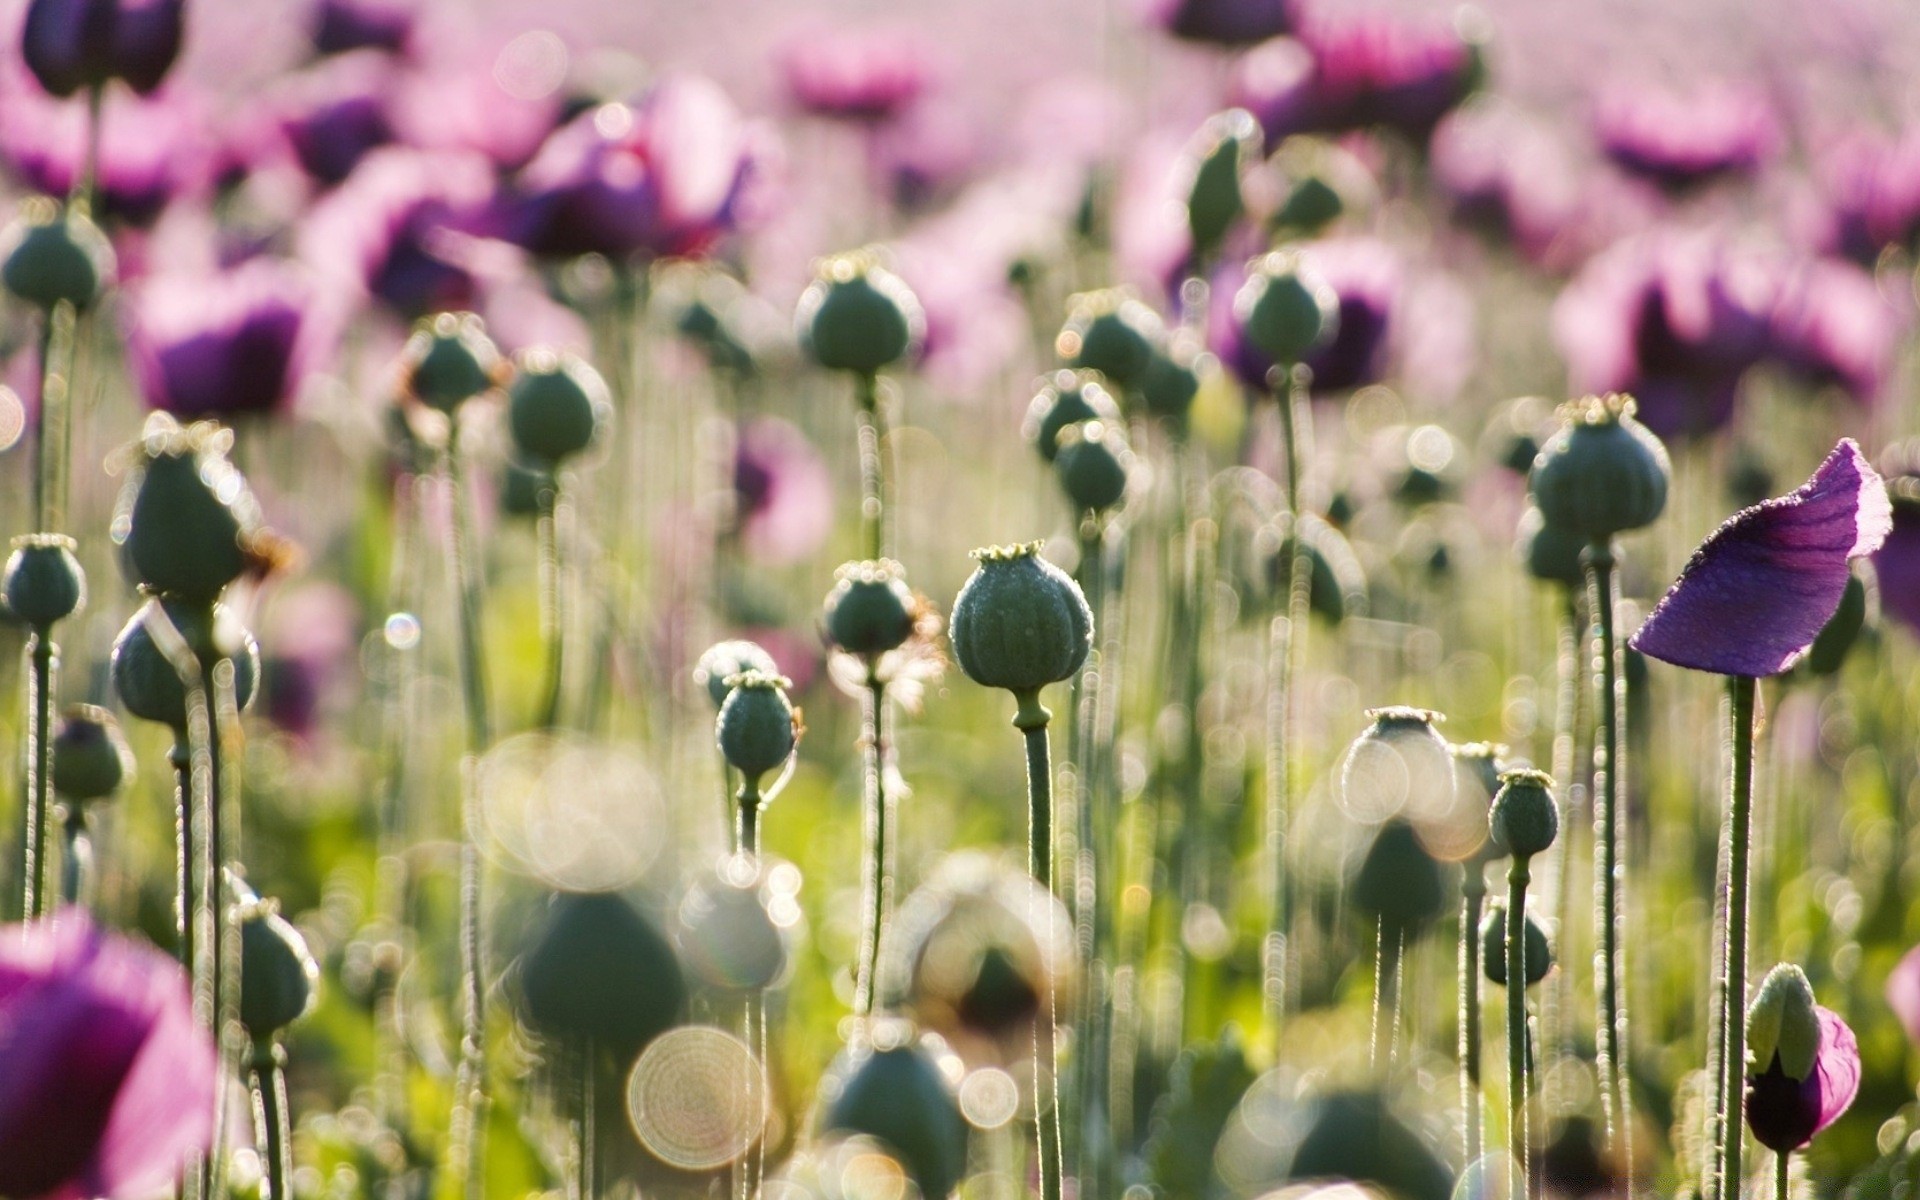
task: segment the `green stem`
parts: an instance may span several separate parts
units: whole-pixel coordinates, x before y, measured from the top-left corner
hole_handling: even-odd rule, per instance
[[[1721,1110],[1718,1125],[1722,1141],[1721,1200],[1738,1200],[1743,1176],[1742,1163],[1744,1128],[1742,1117],[1745,1082],[1745,1025],[1754,722],[1756,680],[1745,675],[1728,678],[1732,712],[1732,781],[1726,834],[1728,841],[1728,889],[1725,901],[1726,919]]]
[[[1627,1016],[1622,981],[1624,968],[1621,938],[1623,923],[1620,799],[1623,770],[1620,734],[1624,703],[1619,650],[1615,635],[1615,555],[1608,541],[1594,541],[1583,554],[1588,581],[1589,601],[1598,629],[1600,667],[1597,711],[1600,734],[1594,750],[1596,883],[1598,888],[1596,961],[1599,999],[1598,1060],[1603,1106],[1609,1142],[1618,1141],[1631,1162],[1630,1061],[1626,1045]]]
[[[1776,1153],[1776,1200],[1789,1200],[1790,1192],[1790,1152],[1781,1151]]]
[[[1465,1161],[1471,1167],[1481,1156],[1483,1123],[1481,1054],[1482,1046],[1482,1022],[1480,992],[1481,965],[1479,927],[1485,892],[1484,867],[1476,861],[1468,861],[1462,892],[1459,952],[1459,1053],[1462,1069],[1462,1097]]]
[[[1510,1195],[1518,1200],[1526,1200],[1530,1193],[1528,1113],[1529,1084],[1526,1003],[1527,980],[1525,912],[1526,889],[1530,880],[1529,857],[1515,854],[1508,871],[1509,893],[1506,912],[1507,1030],[1509,1069],[1509,1147]]]
[[[595,1200],[598,1194],[597,1175],[598,1157],[597,1110],[597,1055],[594,1041],[591,1036],[584,1038],[579,1050],[578,1077],[578,1110],[576,1126],[577,1190],[579,1200]]]
[[[292,1175],[290,1114],[284,1072],[286,1057],[284,1049],[277,1044],[256,1041],[251,1065],[255,1117],[266,1179],[267,1200],[291,1200],[290,1182]]]
[[[194,921],[198,890],[195,881],[193,844],[196,834],[192,796],[192,757],[185,731],[180,729],[168,755],[176,780],[176,868],[177,878],[176,927],[179,960],[191,979],[196,969],[196,945]]]
[[[1581,711],[1580,628],[1579,593],[1573,588],[1562,589],[1562,608],[1557,641],[1556,666],[1557,685],[1555,725],[1550,774],[1565,783],[1559,795],[1560,829],[1567,831],[1550,849],[1553,865],[1546,910],[1554,916],[1560,931],[1572,930],[1571,877],[1575,851],[1572,819],[1582,787],[1576,772]],[[1556,1058],[1573,1052],[1568,1046],[1571,973],[1563,970],[1550,977],[1543,1005],[1541,1041],[1544,1055]]]
[[[1037,689],[1015,693],[1019,708],[1013,723],[1023,732],[1026,746],[1030,820],[1029,867],[1032,879],[1051,896],[1054,887],[1052,843],[1053,831],[1052,781],[1047,726],[1051,714],[1039,702]],[[1062,1158],[1061,1123],[1054,1058],[1057,1039],[1056,995],[1050,982],[1046,987],[1045,1008],[1035,1023],[1035,1096],[1037,1135],[1037,1160],[1041,1200],[1062,1200],[1061,1166]]]
[[[1304,367],[1291,373],[1285,393],[1278,398],[1287,468],[1285,490],[1292,536],[1287,566],[1285,614],[1270,624],[1269,668],[1266,847],[1271,873],[1270,924],[1265,945],[1263,1000],[1275,1062],[1279,1060],[1288,985],[1287,970],[1288,939],[1293,913],[1291,877],[1287,867],[1287,830],[1293,807],[1293,775],[1298,753],[1294,715],[1294,685],[1304,661],[1311,594],[1311,564],[1303,530],[1303,474],[1311,421],[1305,399],[1311,376]]]
[[[49,625],[34,628],[29,641],[32,681],[31,686],[30,725],[26,735],[30,749],[28,768],[28,821],[24,846],[24,885],[21,912],[29,919],[44,915],[52,909],[49,882],[51,854],[47,838],[51,801],[51,770],[52,684],[57,657]]]
[[[81,174],[75,181],[69,200],[69,207],[90,216],[96,205],[98,167],[103,120],[104,84],[95,84],[88,90],[86,137]]]
[[[885,517],[885,476],[884,459],[885,420],[880,400],[877,376],[869,373],[856,373],[854,377],[858,412],[857,437],[862,489],[861,513],[862,553],[867,560],[878,560],[886,556]]]
[[[78,802],[68,801],[63,827],[64,833],[64,848],[61,895],[63,904],[74,905],[90,904],[92,895],[93,857],[85,807]]]
[[[762,796],[759,778],[743,775],[741,784],[735,799],[736,822],[735,829],[735,853],[757,858],[760,852],[759,820],[762,803]]]
[[[885,683],[869,669],[865,699],[864,734],[863,804],[865,824],[868,918],[863,932],[861,961],[856,986],[855,1013],[864,1020],[871,1016],[878,1002],[880,961],[890,898],[889,859],[889,802],[885,778]]]
[[[541,618],[547,651],[543,699],[538,720],[539,729],[551,731],[558,727],[563,695],[565,622],[562,556],[559,530],[560,478],[555,474],[537,490],[537,529]]]

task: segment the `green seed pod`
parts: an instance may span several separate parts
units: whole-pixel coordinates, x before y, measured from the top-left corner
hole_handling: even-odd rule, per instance
[[[1660,440],[1635,419],[1633,398],[1613,393],[1604,397],[1588,397],[1561,407],[1563,425],[1548,441],[1534,462],[1529,482],[1532,496],[1548,524],[1591,541],[1604,541],[1614,535],[1646,526],[1659,516],[1666,503],[1670,470],[1668,455]]]
[[[237,911],[241,942],[239,1019],[254,1041],[266,1041],[304,1015],[313,1006],[320,970],[301,933],[279,913],[277,902],[253,896],[242,900]]]
[[[611,396],[604,380],[583,358],[542,348],[522,352],[516,359],[515,377],[508,391],[508,416],[510,432],[519,451],[542,464],[556,464],[586,449],[601,433],[612,413]]]
[[[1073,367],[1098,371],[1119,388],[1131,390],[1142,384],[1155,356],[1156,348],[1165,338],[1164,327],[1159,316],[1126,289],[1109,289],[1076,295],[1070,299],[1066,323],[1056,339],[1056,353]]]
[[[1488,981],[1504,988],[1508,980],[1507,912],[1505,906],[1496,902],[1489,905],[1483,917],[1479,931],[1481,941],[1483,973]],[[1546,935],[1530,914],[1525,915],[1526,985],[1530,987],[1539,982],[1547,975],[1553,965],[1552,952]]]
[[[36,197],[23,204],[20,215],[0,236],[0,281],[10,293],[46,311],[64,301],[80,310],[90,308],[114,274],[115,264],[111,245],[96,225],[86,216],[69,212],[48,198]]]
[[[951,643],[958,663],[974,682],[1022,694],[1071,677],[1084,663],[1092,642],[1092,614],[1079,586],[1061,570],[1040,556],[1041,542],[984,549],[972,552],[978,565],[955,599],[949,626]]]
[[[836,584],[824,601],[824,630],[829,644],[856,655],[876,656],[898,648],[914,635],[920,604],[904,580],[901,566],[889,560],[850,562],[836,570]]]
[[[1815,1000],[1808,978],[1797,965],[1782,963],[1769,970],[1745,1016],[1749,1061],[1748,1074],[1766,1070],[1778,1054],[1783,1072],[1794,1081],[1804,1081],[1813,1070],[1820,1045],[1820,1032]]]
[[[1189,152],[1194,162],[1194,177],[1187,196],[1187,213],[1194,261],[1203,263],[1211,259],[1232,227],[1246,211],[1240,181],[1248,163],[1260,159],[1263,137],[1259,123],[1245,110],[1236,108],[1214,115],[1205,122]]]
[[[500,494],[500,512],[504,517],[525,519],[540,516],[544,503],[541,493],[555,488],[555,480],[551,473],[540,467],[527,465],[509,455],[502,466]]]
[[[715,644],[702,654],[694,669],[694,682],[705,688],[716,710],[723,706],[732,690],[729,679],[754,670],[769,677],[779,675],[777,665],[769,653],[754,642],[742,640],[730,640]]]
[[[1350,897],[1360,909],[1379,918],[1390,937],[1417,933],[1446,912],[1453,889],[1448,888],[1443,865],[1426,849],[1411,823],[1396,818],[1381,827],[1352,878]]]
[[[1339,193],[1328,181],[1318,176],[1310,175],[1293,182],[1271,221],[1272,228],[1299,236],[1309,236],[1330,225],[1344,213],[1346,205]]]
[[[1508,747],[1499,743],[1477,742],[1451,746],[1460,812],[1477,812],[1476,831],[1480,837],[1478,846],[1466,859],[1468,884],[1479,880],[1484,891],[1484,865],[1506,855],[1505,846],[1492,836],[1489,828],[1491,803],[1500,786],[1499,775],[1504,768],[1502,764],[1510,752]]]
[[[1512,854],[1525,858],[1544,852],[1556,839],[1559,827],[1558,809],[1551,790],[1553,779],[1544,772],[1527,768],[1515,768],[1500,773],[1501,788],[1493,800],[1490,819],[1492,835]]]
[[[1155,352],[1137,385],[1137,390],[1148,412],[1164,420],[1185,422],[1199,389],[1199,377],[1190,364],[1182,356]]]
[[[1085,421],[1061,431],[1054,465],[1057,477],[1069,500],[1078,511],[1100,513],[1121,503],[1125,498],[1135,458],[1118,427],[1099,421]]]
[[[803,292],[796,309],[796,331],[803,348],[820,366],[870,375],[907,357],[925,335],[925,316],[917,298],[903,280],[882,266],[873,251],[856,251],[827,258],[817,265],[815,281]]]
[[[1249,264],[1247,280],[1234,300],[1234,313],[1243,325],[1244,335],[1252,345],[1282,368],[1293,366],[1331,338],[1338,328],[1339,309],[1337,296],[1316,271],[1296,253],[1277,250]]]
[[[433,409],[451,414],[465,401],[495,388],[509,369],[492,340],[487,336],[482,319],[473,313],[440,312],[418,322],[400,355],[401,389],[404,394]]]
[[[51,745],[53,789],[70,801],[85,802],[106,798],[116,792],[134,767],[132,753],[112,713],[103,707],[81,703],[66,708],[55,728]]]
[[[1342,766],[1339,803],[1352,819],[1371,824],[1402,815],[1423,821],[1453,811],[1456,802],[1455,771],[1450,748],[1435,726],[1442,714],[1408,706],[1389,706],[1366,711],[1370,724],[1349,747]]]
[[[61,534],[38,533],[15,538],[0,581],[0,591],[10,612],[26,625],[43,630],[81,608],[86,600],[86,577],[74,553],[76,542]]]
[[[860,1133],[874,1138],[897,1155],[925,1198],[950,1196],[965,1172],[967,1127],[951,1088],[932,1057],[913,1043],[881,1049],[861,1048],[849,1052],[849,1057],[821,1087],[827,1097],[821,1133]]]
[[[1046,462],[1053,462],[1057,456],[1059,434],[1071,426],[1090,419],[1119,424],[1122,419],[1119,407],[1096,373],[1062,370],[1048,377],[1030,404],[1022,430]]]
[[[1523,514],[1517,528],[1516,551],[1532,577],[1545,582],[1557,583],[1571,589],[1584,589],[1585,573],[1580,556],[1587,544],[1584,538],[1548,524],[1537,507],[1529,507]]]
[[[672,946],[649,919],[618,893],[564,893],[553,897],[547,917],[518,961],[513,994],[521,1021],[533,1031],[554,1038],[592,1041],[621,1061],[630,1063],[649,1042],[678,1022],[688,994],[683,973]]]
[[[1836,674],[1845,661],[1846,657],[1858,640],[1866,621],[1867,601],[1865,586],[1858,576],[1850,575],[1838,608],[1814,640],[1802,665],[1805,673],[1818,677]]]
[[[134,576],[150,591],[208,603],[258,561],[253,550],[263,534],[258,506],[242,475],[227,457],[232,432],[206,422],[183,428],[164,414],[155,413],[144,428],[135,470],[122,493],[116,527]]]
[[[1375,1186],[1385,1194],[1407,1200],[1450,1200],[1454,1193],[1454,1176],[1425,1133],[1398,1118],[1379,1094],[1368,1092],[1339,1092],[1319,1098],[1286,1168],[1286,1180],[1344,1179]]]
[[[243,711],[253,699],[260,670],[259,646],[228,607],[220,604],[205,606],[170,597],[151,599],[134,614],[113,644],[111,670],[114,686],[129,714],[169,726],[180,737],[185,737],[187,722],[186,691],[172,663],[155,642],[147,624],[149,610],[158,604],[194,654],[204,663],[220,656],[230,657],[234,665],[236,702]]]
[[[789,968],[789,951],[785,933],[770,915],[759,873],[737,878],[729,873],[742,859],[727,859],[717,873],[708,873],[692,885],[677,909],[674,940],[685,966],[696,979],[714,988],[737,993],[773,986]]]
[[[752,781],[783,765],[793,753],[800,734],[797,714],[786,693],[792,683],[784,677],[750,670],[729,678],[730,692],[720,710],[716,722],[716,741],[728,763]]]

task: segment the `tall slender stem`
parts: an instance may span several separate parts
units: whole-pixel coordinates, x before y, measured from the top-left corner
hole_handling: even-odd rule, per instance
[[[28,654],[31,662],[31,688],[30,723],[27,734],[30,751],[28,762],[28,821],[24,846],[25,867],[22,912],[29,919],[45,915],[52,907],[49,885],[51,855],[48,843],[48,826],[51,807],[51,759],[52,689],[57,650],[52,641],[50,625],[35,628],[30,637]]]
[[[879,977],[884,931],[888,913],[891,886],[888,867],[890,850],[889,805],[885,775],[885,683],[870,668],[864,700],[864,734],[863,803],[865,827],[867,879],[865,888],[868,912],[863,934],[855,1004],[856,1015],[864,1020],[870,1017],[878,1003]]]
[[[558,727],[564,687],[564,667],[563,652],[566,620],[560,530],[560,480],[557,472],[538,488],[536,534],[538,541],[540,607],[546,653],[544,692],[538,720],[539,728],[550,731]]]
[[[291,1200],[290,1181],[292,1176],[290,1112],[284,1076],[285,1052],[281,1045],[265,1042],[255,1042],[251,1064],[255,1120],[266,1179],[266,1194],[269,1200]]]
[[[1566,783],[1559,795],[1561,829],[1567,832],[1551,848],[1553,866],[1546,907],[1564,936],[1572,929],[1571,879],[1575,850],[1572,818],[1583,790],[1576,767],[1581,721],[1582,674],[1580,664],[1580,592],[1570,587],[1561,589],[1561,617],[1558,630],[1556,661],[1557,689],[1554,739],[1551,750],[1551,776]],[[1556,1059],[1572,1052],[1567,1044],[1568,1013],[1571,997],[1571,973],[1563,970],[1550,976],[1543,1005],[1541,1041],[1544,1055]]]
[[[762,799],[759,779],[742,774],[741,784],[735,799],[736,818],[735,833],[735,852],[757,858],[760,852],[759,821]]]
[[[64,837],[61,895],[62,903],[70,905],[84,905],[92,903],[93,856],[85,806],[78,802],[68,801],[63,825]]]
[[[1728,890],[1725,900],[1726,938],[1721,1068],[1723,1087],[1718,1125],[1721,1141],[1721,1200],[1740,1200],[1744,1130],[1742,1116],[1745,1087],[1745,1023],[1754,720],[1755,679],[1739,675],[1728,679],[1732,713],[1732,778],[1726,834],[1728,841]]]
[[[176,872],[177,876],[176,927],[179,960],[191,978],[196,969],[196,945],[194,921],[198,890],[195,881],[193,848],[196,834],[192,796],[192,756],[185,730],[179,730],[167,756],[176,778]]]
[[[1019,708],[1013,723],[1025,736],[1029,800],[1029,867],[1032,878],[1051,897],[1054,888],[1052,843],[1053,835],[1052,777],[1047,729],[1050,713],[1039,701],[1037,691],[1016,692]],[[1048,980],[1043,1010],[1035,1021],[1035,1098],[1037,1137],[1037,1161],[1041,1200],[1062,1200],[1061,1168],[1063,1151],[1054,1055],[1057,1038],[1056,992]]]
[[[1528,1110],[1529,1084],[1526,1003],[1527,974],[1525,908],[1526,891],[1530,878],[1530,857],[1515,854],[1508,871],[1509,894],[1505,917],[1506,951],[1507,1046],[1509,1063],[1509,1146],[1510,1196],[1523,1200],[1530,1195]]]
[[[1618,1141],[1631,1165],[1630,1058],[1627,1046],[1627,1016],[1623,984],[1623,864],[1621,858],[1620,794],[1624,770],[1620,731],[1625,701],[1615,634],[1615,555],[1609,541],[1595,541],[1584,551],[1590,607],[1598,628],[1599,683],[1597,705],[1600,733],[1594,752],[1597,909],[1596,963],[1599,999],[1598,1056],[1604,1114],[1610,1143]],[[1632,1166],[1626,1175],[1631,1193]]]
[[[1790,1194],[1790,1152],[1780,1150],[1776,1155],[1776,1200],[1789,1200]]]
[[[1294,691],[1304,660],[1311,595],[1311,563],[1304,530],[1303,479],[1311,429],[1306,397],[1312,375],[1303,367],[1289,373],[1284,393],[1278,397],[1287,470],[1285,488],[1290,528],[1284,617],[1276,616],[1269,627],[1269,668],[1266,848],[1271,873],[1270,924],[1265,946],[1263,1001],[1274,1057],[1278,1062],[1288,987],[1287,954],[1293,906],[1290,874],[1287,867],[1287,833],[1293,807],[1293,781],[1297,756]]]
[[[593,1037],[583,1038],[578,1050],[576,1145],[576,1186],[579,1200],[595,1200],[598,1194],[597,1174],[598,1160],[597,1107],[597,1052]]]
[[[856,373],[854,378],[858,408],[857,436],[862,488],[861,514],[862,554],[868,561],[886,558],[886,508],[884,453],[885,423],[880,401],[877,376],[866,373]]]
[[[1460,918],[1459,967],[1459,1055],[1462,1069],[1461,1084],[1464,1133],[1465,1162],[1470,1166],[1481,1157],[1483,1131],[1481,1051],[1482,1047],[1482,1019],[1480,997],[1481,964],[1479,927],[1486,888],[1484,868],[1477,860],[1468,860],[1464,877]]]

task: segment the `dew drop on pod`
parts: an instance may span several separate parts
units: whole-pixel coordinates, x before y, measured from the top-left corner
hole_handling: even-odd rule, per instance
[[[904,281],[882,265],[876,252],[864,250],[829,257],[819,264],[814,282],[803,292],[795,312],[796,333],[804,349],[821,366],[869,376],[908,357],[925,335],[925,318],[918,299]]]
[[[1561,406],[1562,425],[1541,450],[1530,473],[1531,494],[1547,525],[1596,543],[1652,523],[1665,508],[1671,470],[1667,452],[1658,438],[1634,417],[1634,399],[1620,393],[1586,398]]]
[[[1162,318],[1127,289],[1113,288],[1078,294],[1070,299],[1067,319],[1055,342],[1056,353],[1072,367],[1098,371],[1120,389],[1137,389],[1146,379],[1159,345],[1166,339]]]
[[[515,446],[528,458],[550,469],[588,448],[600,436],[612,413],[611,395],[603,377],[579,356],[536,347],[516,356],[514,377],[508,389],[507,420]]]
[[[104,233],[84,214],[69,211],[47,197],[35,197],[23,203],[20,214],[0,235],[0,279],[9,293],[46,311],[65,301],[81,311],[92,306],[115,273],[115,255]]]

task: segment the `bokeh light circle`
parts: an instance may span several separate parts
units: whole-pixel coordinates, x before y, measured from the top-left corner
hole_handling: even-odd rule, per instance
[[[639,1141],[654,1155],[671,1166],[690,1171],[716,1170],[741,1157],[760,1135],[769,1115],[766,1074],[750,1048],[733,1035],[712,1026],[686,1026],[661,1035],[640,1055],[627,1081],[628,1117]]]

